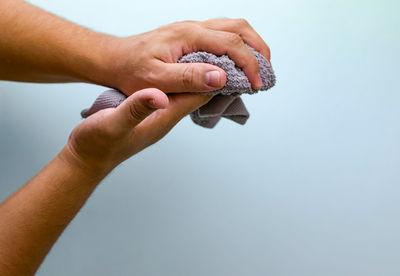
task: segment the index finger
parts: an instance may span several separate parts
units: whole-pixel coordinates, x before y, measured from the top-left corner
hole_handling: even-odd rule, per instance
[[[239,68],[240,66],[252,85],[253,89],[260,89],[262,86],[262,80],[259,73],[259,65],[256,58],[238,34],[234,33],[213,30],[205,28],[203,32],[192,33],[192,37],[191,46],[198,50],[210,52],[219,55],[227,54],[235,63]]]
[[[207,20],[201,23],[206,27],[210,29],[228,32],[235,33],[240,35],[244,41],[257,51],[260,52],[270,63],[271,54],[269,46],[267,44],[255,30],[251,26],[246,19],[240,18],[242,19],[213,19]]]

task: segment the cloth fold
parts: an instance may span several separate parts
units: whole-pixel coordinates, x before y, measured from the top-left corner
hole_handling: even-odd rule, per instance
[[[238,123],[244,125],[249,117],[249,113],[239,95],[216,95],[206,104],[201,107],[190,114],[192,120],[197,124],[204,127],[209,128],[213,128],[219,121],[223,117],[229,119]]]
[[[205,52],[196,52],[185,55],[178,60],[178,63],[207,63],[215,65],[221,68],[226,72],[227,78],[226,85],[221,89],[215,91],[205,92],[197,92],[199,93],[215,95],[209,102],[193,112],[190,115],[194,123],[207,128],[213,128],[219,121],[223,117],[243,125],[249,117],[249,113],[240,97],[241,94],[252,94],[272,88],[276,82],[276,78],[271,65],[263,56],[251,47],[247,45],[258,61],[260,70],[260,74],[263,84],[260,90],[253,90],[249,81],[242,70],[226,55],[220,56]],[[116,107],[120,104],[127,98],[122,92],[115,90],[107,90],[98,96],[90,108],[85,109],[81,112],[81,116],[85,118],[91,115],[102,109]]]

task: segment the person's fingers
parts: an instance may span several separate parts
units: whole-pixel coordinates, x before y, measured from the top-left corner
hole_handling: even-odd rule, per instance
[[[245,44],[241,36],[235,33],[221,31],[217,31],[205,28],[204,33],[200,32],[195,33],[191,46],[199,50],[207,51],[219,55],[227,54],[235,63],[239,67],[241,67],[255,90],[262,87],[262,81],[259,72],[259,65],[257,60]]]
[[[207,28],[215,30],[230,32],[238,34],[243,38],[243,40],[257,51],[261,53],[270,62],[271,54],[270,49],[266,42],[260,36],[251,26],[246,19],[240,18],[242,19],[209,19],[201,23]]]
[[[152,144],[156,142],[164,136],[184,117],[195,110],[208,102],[213,96],[207,95],[198,95],[190,94],[181,93],[177,94],[168,94],[169,104],[167,108],[160,110],[158,110],[145,119],[140,124],[136,126],[135,131],[135,135],[140,135],[146,137],[155,137],[148,144]]]
[[[137,125],[152,113],[158,109],[162,109],[167,107],[169,103],[168,97],[165,93],[158,89],[154,88],[148,88],[136,92],[127,98],[122,104],[118,106],[112,114],[108,118],[107,124],[111,125],[114,130],[121,131],[133,129]]]
[[[176,116],[176,119],[179,120],[188,114],[192,112],[205,104],[211,100],[213,96],[209,95],[193,94],[177,94],[169,96],[169,100],[170,104],[166,109],[159,111],[170,116]]]
[[[217,90],[223,87],[226,82],[226,75],[225,71],[218,67],[210,64],[202,63],[165,63],[160,61],[160,75],[157,82],[157,86],[163,89],[164,92],[200,92]]]

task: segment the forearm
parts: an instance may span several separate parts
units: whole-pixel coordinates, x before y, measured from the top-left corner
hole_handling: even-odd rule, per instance
[[[16,81],[43,82],[86,82],[102,84],[109,62],[112,58],[110,51],[106,50],[109,44],[115,37],[95,32],[63,19],[40,9],[22,0],[0,0],[0,79]]]
[[[55,158],[37,175],[24,186],[0,204],[0,275],[33,275],[59,236],[79,210],[107,172],[103,171],[92,170],[74,161],[72,155],[64,148],[61,153]]]

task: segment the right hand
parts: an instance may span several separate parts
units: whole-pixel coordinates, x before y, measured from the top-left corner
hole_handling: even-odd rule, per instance
[[[150,88],[136,92],[125,100],[121,105],[116,108],[110,108],[99,111],[87,118],[73,130],[67,144],[59,155],[66,161],[73,166],[83,167],[88,172],[95,172],[96,175],[103,176],[124,160],[161,139],[165,135],[169,132],[171,128],[189,113],[208,102],[212,96],[204,95],[195,95],[186,93],[167,95],[163,92],[154,88]]]
[[[223,87],[226,82],[226,73],[219,67],[205,63],[189,64],[177,64],[178,59],[187,53],[199,51],[205,51],[219,55],[227,54],[245,73],[254,89],[258,89],[263,85],[259,73],[259,66],[257,60],[245,44],[247,43],[270,60],[270,51],[267,45],[244,19],[214,19],[205,21],[187,21],[174,23],[146,33],[125,38],[112,38],[106,44],[106,53],[112,53],[106,56],[107,64],[106,71],[103,75],[104,80],[100,84],[118,89],[128,95],[143,88],[154,87],[166,92],[197,92],[217,90]]]

